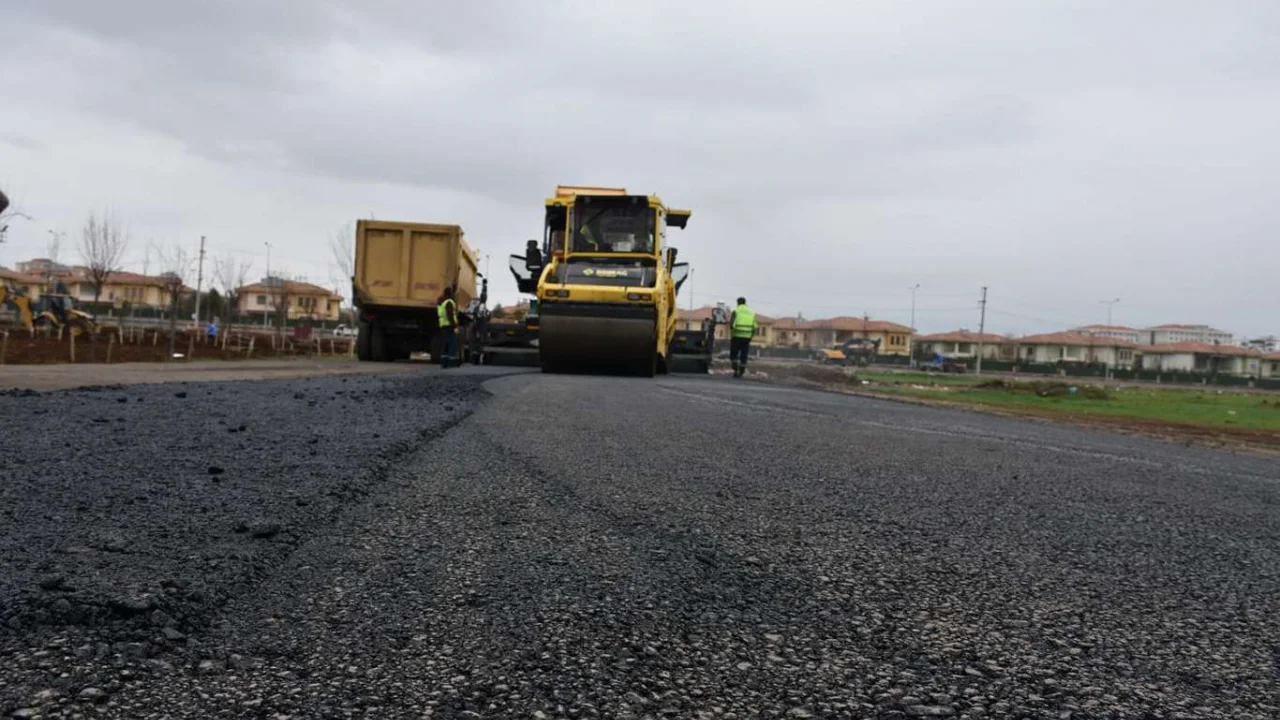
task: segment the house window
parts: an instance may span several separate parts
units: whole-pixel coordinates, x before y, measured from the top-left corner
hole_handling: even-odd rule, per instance
[[[957,352],[961,354],[968,354],[972,352],[972,344],[968,343],[957,343]]]
[[[261,306],[266,304],[266,295],[258,295],[256,298],[256,304]]]

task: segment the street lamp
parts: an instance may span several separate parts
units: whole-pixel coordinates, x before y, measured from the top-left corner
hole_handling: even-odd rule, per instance
[[[1120,302],[1119,298],[1108,300],[1101,300],[1100,303],[1107,305],[1107,326],[1105,331],[1109,336],[1114,337],[1112,327],[1112,311],[1114,304]],[[1107,379],[1109,380],[1115,363],[1118,351],[1113,342],[1112,347],[1112,354],[1106,368]]]
[[[264,319],[263,328],[267,327],[270,314],[270,281],[271,277],[270,270],[270,252],[272,246],[270,242],[264,242],[266,249],[266,275],[263,283],[267,285],[268,308],[264,311]]]
[[[915,367],[915,361],[913,351],[914,347],[915,317],[916,291],[921,285],[917,283],[909,288],[911,295],[911,311],[910,328],[907,345],[909,364],[910,367]]]
[[[1112,306],[1120,301],[1119,297],[1111,300],[1101,300],[1100,303],[1107,305],[1107,327],[1111,326],[1112,320]]]

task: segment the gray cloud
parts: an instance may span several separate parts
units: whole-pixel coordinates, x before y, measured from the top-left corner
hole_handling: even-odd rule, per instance
[[[1279,161],[1276,32],[1280,9],[1262,0],[1214,7],[1198,3],[813,3],[781,7],[735,3],[413,3],[406,0],[173,3],[145,0],[25,0],[7,11],[0,61],[25,71],[0,82],[0,93],[23,118],[0,141],[0,170],[38,179],[29,186],[89,198],[104,191],[86,185],[95,173],[116,177],[110,192],[132,200],[137,218],[154,218],[160,232],[196,237],[212,227],[256,248],[270,235],[304,266],[322,229],[368,211],[459,222],[482,233],[486,251],[500,256],[537,232],[540,199],[558,182],[621,184],[696,210],[681,251],[695,264],[697,303],[752,289],[766,312],[859,313],[866,307],[903,321],[907,285],[922,281],[941,301],[917,320],[927,330],[976,323],[971,309],[980,284],[993,287],[993,299],[1023,331],[1046,329],[1044,320],[1094,321],[1098,298],[1122,296],[1117,317],[1133,324],[1205,321],[1252,333],[1275,332],[1268,310],[1242,289],[1266,287],[1280,258],[1268,185]],[[41,201],[73,227],[79,219],[66,197]],[[255,207],[252,220],[226,215],[232,206]]]

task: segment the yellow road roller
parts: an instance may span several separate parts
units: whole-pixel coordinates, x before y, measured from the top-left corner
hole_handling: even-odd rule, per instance
[[[539,361],[543,372],[581,371],[626,372],[649,377],[668,371],[669,351],[676,326],[676,293],[688,274],[688,264],[676,262],[676,249],[667,246],[667,227],[684,228],[692,212],[669,208],[655,195],[631,195],[621,188],[558,186],[554,197],[547,198],[543,244],[544,266],[537,277]]]

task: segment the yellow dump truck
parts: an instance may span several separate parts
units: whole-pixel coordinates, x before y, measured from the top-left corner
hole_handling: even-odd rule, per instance
[[[543,253],[537,252],[536,244],[529,248],[525,264],[531,275],[517,278],[522,291],[534,290],[538,301],[538,354],[543,372],[577,369],[630,371],[645,376],[668,371],[676,323],[676,292],[688,273],[687,264],[676,262],[676,250],[667,246],[667,227],[685,227],[691,212],[668,208],[657,196],[628,194],[624,188],[561,186],[545,202]]]
[[[474,303],[484,304],[483,292],[477,294],[478,256],[465,242],[463,230],[459,225],[367,220],[358,220],[356,230],[353,299],[359,311],[357,355],[361,361],[386,361],[409,358],[413,352],[430,352],[433,361],[439,362],[441,337],[438,332],[437,303],[445,287],[453,287],[459,314]],[[460,336],[460,355],[466,358],[465,339]]]

